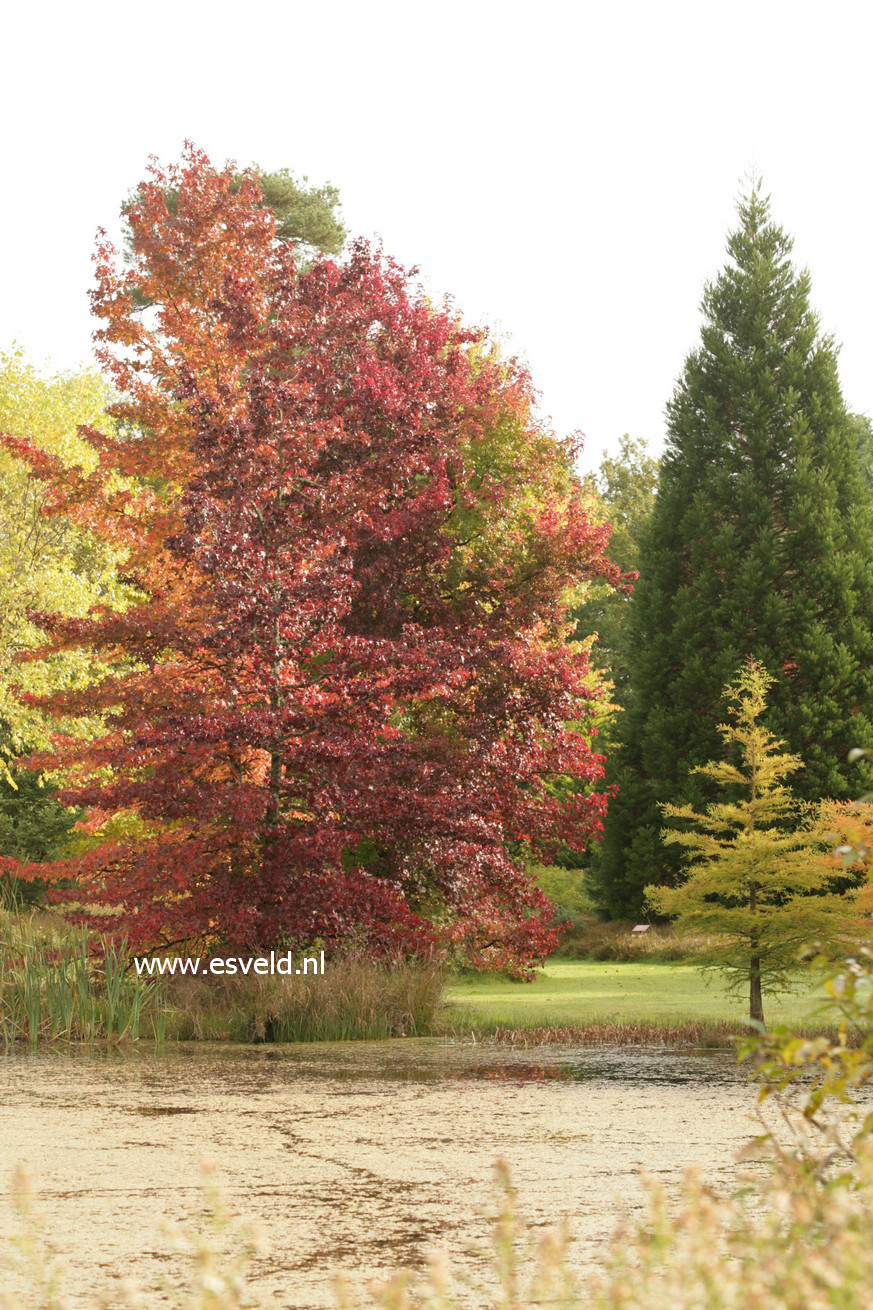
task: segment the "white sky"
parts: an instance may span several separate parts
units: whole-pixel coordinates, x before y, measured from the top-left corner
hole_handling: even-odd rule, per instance
[[[741,178],[757,167],[773,197],[775,215],[796,237],[796,257],[812,269],[814,302],[840,343],[844,391],[852,408],[873,412],[873,189],[870,6],[848,0],[716,0],[576,3],[500,0],[297,3],[68,1],[7,7],[0,92],[5,198],[1,219],[0,349],[17,340],[34,359],[64,368],[89,360],[90,254],[97,225],[116,226],[119,202],[142,176],[148,154],[173,159],[188,136],[220,162],[229,157],[337,183],[352,233],[381,234],[388,252],[420,267],[430,291],[450,292],[469,320],[491,324],[526,358],[557,428],[586,432],[588,467],[627,430],[661,444],[664,407],[687,350],[696,343],[702,282],[719,268]]]

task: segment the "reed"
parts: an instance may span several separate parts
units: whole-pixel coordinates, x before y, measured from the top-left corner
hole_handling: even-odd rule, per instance
[[[474,1017],[456,1019],[444,1028],[443,1035],[457,1040],[516,1047],[522,1049],[549,1046],[595,1047],[599,1046],[656,1047],[680,1050],[734,1049],[738,1042],[749,1037],[751,1029],[747,1023],[704,1020],[673,1023],[654,1021],[628,1022],[592,1021],[584,1025],[514,1027],[478,1023]],[[798,1039],[813,1041],[823,1037],[832,1038],[838,1027],[832,1022],[803,1025],[796,1029]],[[859,1034],[850,1030],[845,1036],[847,1046],[856,1047],[860,1042]]]
[[[129,957],[124,944],[70,926],[40,911],[13,906],[0,909],[0,1038],[5,1046],[23,1040],[34,1046],[41,1042],[108,1040],[114,1042],[139,1040],[141,1035],[155,1035],[155,1025],[147,1026],[165,1003],[163,980],[141,979],[128,970]]]
[[[698,1049],[710,1048],[731,1049],[741,1037],[748,1036],[749,1026],[737,1023],[713,1021],[691,1021],[675,1023],[635,1022],[622,1023],[594,1021],[585,1025],[525,1027],[514,1028],[499,1025],[489,1028],[475,1027],[455,1028],[455,1036],[470,1036],[477,1041],[524,1048],[549,1045],[589,1047],[601,1045]]]

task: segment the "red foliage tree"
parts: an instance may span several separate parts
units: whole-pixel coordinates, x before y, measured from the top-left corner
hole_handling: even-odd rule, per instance
[[[52,649],[84,644],[115,670],[83,695],[56,696],[49,705],[59,715],[103,709],[108,730],[94,742],[59,738],[57,752],[39,762],[67,777],[64,801],[90,810],[99,838],[78,860],[14,872],[74,880],[55,900],[112,905],[131,941],[142,951],[195,941],[249,949],[357,938],[377,948],[415,949],[435,937],[457,941],[477,963],[522,971],[554,942],[551,907],[526,874],[521,854],[546,859],[559,843],[579,849],[598,833],[607,799],[595,791],[603,760],[591,750],[592,697],[585,649],[567,641],[566,588],[583,576],[621,580],[604,555],[608,532],[589,523],[572,472],[573,451],[536,427],[527,375],[416,290],[407,274],[360,242],[343,265],[324,259],[299,267],[249,177],[241,185],[190,147],[178,168],[153,170],[128,212],[133,259],[121,265],[105,238],[97,251],[98,350],[119,395],[116,433],[89,435],[101,458],[95,473],[73,477],[19,441],[15,448],[53,488],[53,512],[69,515],[123,548],[131,605],[76,621],[41,615]],[[137,816],[124,835],[99,837],[100,821],[122,813]]]

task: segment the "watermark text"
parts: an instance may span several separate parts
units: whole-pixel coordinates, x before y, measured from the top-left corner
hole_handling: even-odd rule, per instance
[[[290,951],[284,954],[271,951],[269,956],[245,957],[234,956],[188,957],[155,957],[134,960],[137,976],[191,975],[196,976],[281,975],[323,975],[325,971],[324,951],[320,951],[318,956],[299,957]]]

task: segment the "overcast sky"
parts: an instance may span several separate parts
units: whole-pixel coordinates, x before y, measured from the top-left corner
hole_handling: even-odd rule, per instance
[[[339,186],[350,231],[381,236],[389,253],[419,267],[430,291],[450,293],[468,319],[493,326],[528,360],[546,412],[560,430],[585,432],[590,466],[627,431],[661,445],[664,404],[698,330],[701,286],[721,265],[736,196],[751,169],[761,172],[777,217],[796,237],[795,255],[812,271],[814,303],[842,346],[840,371],[852,408],[873,412],[873,206],[871,202],[871,23],[864,3],[698,0],[692,3],[478,2],[325,3],[96,3],[15,5],[4,16],[2,278],[0,349],[16,341],[36,360],[65,368],[89,360],[91,324],[86,297],[95,229],[116,226],[119,202],[142,176],[148,154],[174,159],[187,136],[213,157],[291,170]]]

